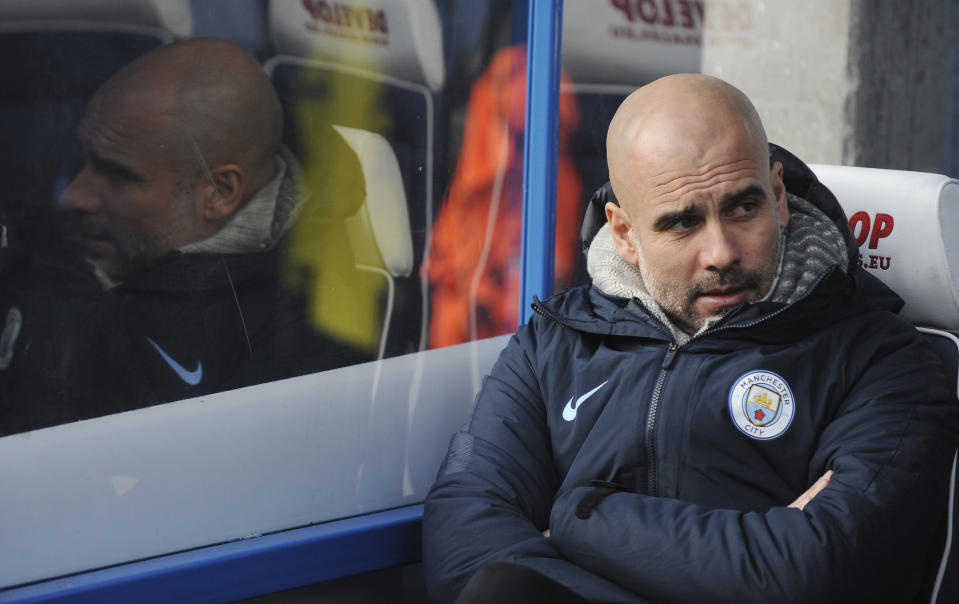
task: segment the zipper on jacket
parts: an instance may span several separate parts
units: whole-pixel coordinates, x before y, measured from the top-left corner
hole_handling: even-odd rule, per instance
[[[648,485],[648,495],[657,496],[657,474],[655,432],[657,412],[662,391],[675,356],[679,348],[676,342],[670,344],[665,354],[649,405],[645,433]]]
[[[556,319],[545,311],[540,305],[540,300],[534,296],[533,304],[532,302],[531,306],[532,310],[536,313],[548,319],[554,323],[559,323]]]
[[[666,351],[650,402],[647,417],[645,432],[645,447],[647,462],[647,493],[653,497],[658,495],[655,433],[657,412],[662,391],[675,356],[681,346],[673,341]],[[723,325],[692,336],[688,342],[709,334],[736,328],[751,327],[764,322],[780,314],[796,302],[759,318],[746,324],[736,325]],[[800,300],[824,278],[825,274],[811,285],[807,292]]]
[[[681,345],[674,342],[667,349],[649,406],[645,434],[646,441],[645,446],[647,460],[648,494],[652,496],[658,496],[655,433],[655,425],[658,407],[662,391],[675,356]],[[750,322],[744,324],[722,325],[692,336],[684,345],[703,336],[732,329],[749,328],[765,322],[777,316],[808,296],[826,276],[832,273],[834,269],[830,269],[821,275],[810,285],[802,296],[790,304]]]
[[[537,314],[545,318],[554,324],[568,328],[577,329],[562,322],[556,317],[549,313],[542,307],[541,302],[537,296],[534,296],[531,305],[532,310]]]

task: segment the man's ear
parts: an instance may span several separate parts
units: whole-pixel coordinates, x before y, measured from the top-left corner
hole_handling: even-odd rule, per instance
[[[783,165],[778,161],[773,163],[771,170],[771,183],[774,196],[778,207],[780,227],[784,228],[788,225],[790,217],[788,207],[786,189],[783,178]]]
[[[630,264],[634,265],[638,265],[638,255],[635,242],[631,232],[631,224],[628,216],[625,211],[619,206],[611,202],[606,202],[605,209],[607,220],[610,225],[611,231],[618,253],[623,260]]]
[[[224,164],[212,168],[209,173],[209,178],[204,179],[204,191],[202,213],[204,218],[211,222],[220,222],[232,216],[239,208],[244,197],[245,187],[245,177],[242,168],[234,164]]]

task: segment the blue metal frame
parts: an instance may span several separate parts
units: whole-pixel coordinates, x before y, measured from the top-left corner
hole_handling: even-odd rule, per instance
[[[415,505],[156,558],[0,592],[0,603],[21,603],[64,602],[78,604],[197,602],[227,602],[418,561],[421,554],[420,528],[423,506]]]
[[[553,289],[558,141],[559,90],[561,65],[561,44],[562,0],[530,0],[527,48],[527,84],[523,187],[523,235],[521,253],[520,322],[527,323],[532,313],[529,304],[534,295],[543,298],[552,295]]]

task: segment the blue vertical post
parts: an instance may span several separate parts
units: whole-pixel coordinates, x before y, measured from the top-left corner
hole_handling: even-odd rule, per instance
[[[520,322],[525,324],[531,317],[530,303],[534,295],[543,298],[550,296],[553,290],[553,265],[555,236],[559,95],[561,64],[561,52],[562,0],[529,0],[529,15],[527,45],[527,79],[523,187],[523,233],[521,253]]]

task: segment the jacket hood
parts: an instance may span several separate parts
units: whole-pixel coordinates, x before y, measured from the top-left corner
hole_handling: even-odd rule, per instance
[[[783,177],[787,192],[807,201],[824,213],[838,229],[846,246],[848,259],[848,272],[858,264],[858,244],[848,224],[848,220],[836,197],[826,186],[821,183],[809,167],[801,160],[785,149],[773,143],[769,143],[771,161],[779,161],[783,166]],[[620,205],[608,181],[593,193],[587,205],[580,233],[581,250],[586,253],[599,230],[606,224],[605,205],[608,201]]]
[[[765,299],[743,306],[715,324],[728,326],[776,315],[802,301],[800,308],[792,309],[787,318],[794,320],[801,317],[814,322],[837,292],[846,300],[853,296],[861,297],[860,306],[897,312],[904,303],[893,291],[858,267],[858,247],[843,210],[835,196],[816,177],[809,167],[783,148],[770,143],[771,160],[782,162],[792,218],[787,229],[790,234],[780,252],[780,266],[776,282]],[[558,301],[556,297],[534,306],[537,311],[571,327],[593,332],[612,333],[611,329],[634,331],[638,322],[630,320],[629,314],[681,344],[689,338],[689,334],[679,333],[645,291],[637,269],[618,257],[607,230],[604,206],[608,202],[618,203],[608,182],[590,198],[581,232],[582,250],[587,254],[589,268],[594,284],[592,296],[584,296],[570,293],[568,300]],[[604,321],[619,324],[618,328],[589,328]],[[585,310],[588,303],[589,311],[583,315],[573,309]],[[710,331],[714,325],[708,325],[703,331]],[[594,243],[599,249],[590,250]]]
[[[782,162],[784,183],[788,192],[808,201],[824,213],[835,225],[842,236],[846,246],[849,263],[847,272],[853,273],[852,269],[858,266],[858,244],[849,226],[847,217],[834,194],[824,185],[820,182],[813,172],[804,162],[788,151],[777,145],[769,143],[771,160]]]
[[[237,254],[268,251],[274,247],[290,229],[298,216],[302,196],[298,186],[302,181],[301,170],[295,158],[288,150],[282,149],[276,157],[276,175],[252,196],[242,208],[233,215],[219,231],[209,238],[189,244],[179,249],[182,253],[189,254],[200,253]]]

